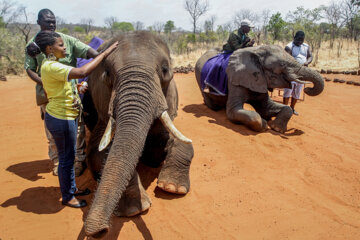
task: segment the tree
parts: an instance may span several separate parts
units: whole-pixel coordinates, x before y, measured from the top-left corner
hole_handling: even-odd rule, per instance
[[[164,28],[164,32],[167,34],[171,34],[171,33],[175,28],[174,22],[170,20],[166,22]]]
[[[209,3],[206,1],[202,3],[201,0],[186,0],[185,3],[185,9],[190,15],[192,20],[193,30],[193,34],[197,33],[196,32],[197,24],[199,18],[209,10]]]
[[[153,30],[157,32],[159,34],[163,31],[164,27],[165,24],[162,22],[155,22],[152,27],[153,27]]]
[[[29,37],[31,29],[31,26],[29,20],[28,14],[26,10],[26,7],[22,6],[19,6],[15,12],[13,22],[14,20],[14,25],[20,32],[23,35],[25,44],[29,41]]]
[[[13,21],[13,20],[16,16],[14,8],[16,6],[16,2],[15,2],[11,0],[1,0],[0,3],[0,17],[1,17],[4,24],[4,27],[7,28],[8,24]]]
[[[84,29],[86,34],[88,34],[89,33],[94,22],[95,21],[91,18],[84,18],[80,21],[82,25],[82,26]]]
[[[79,33],[85,33],[85,29],[83,27],[79,26],[75,26],[74,28],[74,32]]]
[[[330,24],[330,47],[333,48],[333,46],[336,36],[337,36],[342,25],[341,18],[341,8],[340,4],[334,2],[327,6],[323,6],[322,9],[323,9],[325,14],[325,18],[327,19]]]
[[[215,15],[212,15],[209,19],[205,21],[204,26],[204,30],[206,35],[209,35],[210,32],[214,32],[214,28],[216,17]]]
[[[112,37],[114,32],[113,26],[115,22],[118,22],[117,18],[113,16],[110,17],[106,18],[105,17],[104,23],[105,21],[105,25],[107,25],[110,30],[111,34]]]
[[[248,9],[242,9],[235,14],[234,19],[234,23],[237,28],[239,28],[242,20],[245,19],[247,19],[254,23],[258,21],[259,20],[259,16],[255,13]]]
[[[272,15],[270,19],[269,23],[267,26],[268,31],[272,33],[274,40],[280,40],[282,35],[282,33],[286,24],[286,22],[282,19],[281,14],[282,13],[277,12],[277,13]]]
[[[342,4],[343,8],[342,6],[341,16],[344,21],[346,26],[348,30],[349,36],[350,38],[356,40],[355,26],[356,22],[356,18],[359,12],[360,7],[359,2],[360,4],[360,1],[357,2],[353,0],[344,0]]]
[[[264,11],[263,9],[261,16],[262,22],[262,26],[261,26],[264,37],[265,42],[267,41],[268,33],[267,27],[266,26],[268,25],[271,15],[270,11],[269,9],[265,9]],[[259,43],[260,42],[256,43],[259,44]]]
[[[144,28],[144,23],[139,21],[133,23],[134,29],[138,31],[139,30],[143,30]]]
[[[134,31],[134,29],[133,25],[129,22],[115,22],[112,27],[113,30],[120,30],[122,32]]]

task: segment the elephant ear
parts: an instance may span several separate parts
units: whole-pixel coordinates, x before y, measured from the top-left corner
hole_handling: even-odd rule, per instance
[[[256,92],[263,93],[267,93],[268,89],[267,83],[264,70],[263,70],[259,56],[255,53],[246,49],[240,49],[242,50],[235,51],[230,57],[228,65],[226,72],[228,77],[228,82],[233,85],[238,86],[242,86]]]

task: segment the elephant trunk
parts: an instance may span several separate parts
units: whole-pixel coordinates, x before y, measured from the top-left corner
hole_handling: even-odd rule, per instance
[[[148,132],[153,121],[156,118],[166,109],[165,100],[155,100],[160,99],[155,88],[151,81],[145,80],[137,80],[131,79],[131,81],[121,81],[121,86],[116,86],[122,90],[117,90],[117,95],[114,101],[115,107],[115,112],[116,129],[112,146],[102,173],[102,177],[89,213],[84,224],[86,235],[93,236],[99,237],[107,233],[111,216],[134,173],[137,164],[142,152]]]
[[[309,81],[313,83],[313,87],[306,87],[304,90],[305,93],[310,96],[316,96],[318,95],[323,91],[324,87],[324,80],[322,77],[318,72],[307,67],[301,67],[301,68],[297,74],[300,76],[301,76],[301,80]]]

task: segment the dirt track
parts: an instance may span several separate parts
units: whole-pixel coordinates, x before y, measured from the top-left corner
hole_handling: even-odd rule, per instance
[[[240,125],[235,125],[227,120],[224,111],[213,112],[204,105],[193,75],[176,74],[175,79],[179,89],[180,101],[179,112],[175,125],[194,142],[195,155],[191,168],[191,192],[184,197],[174,196],[156,189],[155,169],[147,176],[143,177],[147,191],[154,203],[147,213],[133,218],[112,218],[112,229],[105,239],[284,239],[360,239],[360,124],[360,87],[326,81],[324,93],[317,97],[307,97],[297,105],[298,117],[294,116],[289,123],[287,133],[281,135],[274,132],[256,133]],[[7,82],[0,82],[0,239],[86,239],[82,227],[88,208],[82,210],[63,207],[60,203],[60,192],[57,178],[51,174],[51,165],[47,155],[47,146],[42,122],[39,115],[39,109],[35,104],[34,82],[25,77],[9,77]],[[88,171],[77,180],[78,186],[94,189],[95,184]],[[275,93],[275,99],[281,101],[280,97]],[[94,195],[84,198],[89,201]]]

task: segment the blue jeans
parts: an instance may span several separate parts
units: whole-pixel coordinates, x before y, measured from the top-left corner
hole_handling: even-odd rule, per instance
[[[60,187],[62,195],[62,201],[67,202],[71,200],[74,196],[74,194],[77,190],[75,181],[74,164],[76,150],[77,130],[77,120],[64,120],[53,117],[46,112],[45,115],[45,123],[49,131],[52,135],[54,139],[57,148],[59,161],[58,172]]]

